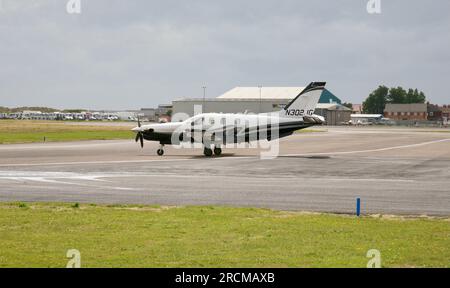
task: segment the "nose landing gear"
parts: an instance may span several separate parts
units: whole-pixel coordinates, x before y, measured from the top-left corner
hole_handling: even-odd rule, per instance
[[[157,153],[159,156],[163,156],[164,154],[164,149],[163,151],[164,145],[161,144],[159,150],[158,148]]]

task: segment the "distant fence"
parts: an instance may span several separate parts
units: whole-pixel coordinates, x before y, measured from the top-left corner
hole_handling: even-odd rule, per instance
[[[418,127],[449,127],[448,123],[446,123],[442,121],[428,121],[420,120],[422,121],[406,120],[395,120],[395,125],[399,126]]]

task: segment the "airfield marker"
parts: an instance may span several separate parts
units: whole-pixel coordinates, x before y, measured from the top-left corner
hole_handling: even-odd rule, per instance
[[[362,199],[358,198],[356,200],[356,214],[359,218],[360,217],[361,207],[361,200]]]

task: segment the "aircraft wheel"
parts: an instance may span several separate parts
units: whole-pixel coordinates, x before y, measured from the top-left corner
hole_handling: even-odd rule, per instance
[[[204,150],[204,155],[208,157],[211,157],[213,153],[212,149],[208,148],[205,147]]]
[[[222,153],[222,149],[221,148],[217,148],[217,146],[214,150],[214,154],[217,156],[220,156]]]
[[[157,153],[159,156],[163,156],[164,154],[164,150],[163,149],[159,149],[158,148]]]

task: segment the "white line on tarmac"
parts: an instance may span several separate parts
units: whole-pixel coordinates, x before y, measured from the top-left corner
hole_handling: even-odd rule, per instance
[[[183,159],[172,159],[150,160],[129,160],[107,161],[96,161],[74,162],[65,162],[43,163],[31,163],[9,164],[0,164],[0,167],[7,167],[40,166],[47,166],[70,165],[84,165],[107,164],[115,164],[138,163],[166,162],[188,161],[199,160],[190,158]],[[363,153],[378,152],[401,149],[413,148],[439,143],[446,142],[450,142],[450,138],[414,144],[405,145],[374,149],[366,150],[331,152],[308,153],[298,154],[291,154],[279,155],[278,157],[312,156],[329,155],[337,155],[354,154]],[[247,156],[239,156],[216,158],[211,158],[217,160],[240,159],[253,159],[259,157],[256,155],[251,157]],[[201,160],[211,160],[211,159],[205,158]]]
[[[298,175],[293,175],[291,176],[270,177],[266,177],[260,176],[248,180],[251,180],[263,178],[267,181],[274,181],[275,184],[277,180],[284,179],[295,179],[295,181],[308,181],[312,182],[317,181],[352,181],[365,182],[369,181],[382,182],[405,182],[409,183],[418,181],[410,179],[393,179],[371,178],[326,178],[328,177],[320,178],[308,178],[298,177]],[[172,174],[169,173],[165,174],[142,174],[134,176],[129,175],[125,177],[144,177],[148,178],[153,177],[159,178],[161,179],[165,177],[176,178],[204,178],[204,175],[188,175]],[[230,178],[241,178],[247,176],[235,175],[208,175],[208,177],[212,179],[215,178],[219,179]],[[108,176],[104,178],[113,178],[116,176]]]
[[[109,189],[113,187],[94,185],[86,183],[73,182],[73,181],[86,180],[84,176],[73,177],[69,178],[63,177],[54,177],[50,176],[48,177],[0,177],[0,181],[5,180],[19,181],[21,182],[25,181],[36,182],[46,182],[56,184],[85,186],[99,188],[105,188]],[[326,181],[351,182],[349,181],[366,182],[372,181],[379,182],[403,182],[408,183],[417,182],[416,180],[408,179],[393,179],[371,178],[330,178],[326,177],[322,178],[304,178],[293,175],[294,176],[271,177],[262,177],[268,181],[275,181],[281,179],[295,179],[295,181],[309,182]],[[159,173],[131,174],[124,175],[104,174],[96,176],[95,181],[98,181],[111,183],[113,182],[96,178],[108,179],[123,178],[138,178],[143,177],[147,179],[152,177],[160,179],[167,178],[203,178],[205,175],[184,175],[167,173],[165,174]],[[209,175],[210,179],[239,178],[243,177],[239,175]],[[138,190],[138,188],[132,188],[116,187],[114,188],[127,189],[134,189]],[[45,172],[50,175],[53,172]],[[67,182],[67,180],[72,180],[71,182]],[[65,181],[59,180],[61,179],[65,179]]]
[[[173,159],[149,160],[128,160],[106,161],[96,161],[74,162],[61,162],[39,163],[30,163],[8,164],[0,164],[0,167],[12,167],[33,166],[47,166],[70,165],[84,165],[107,164],[116,164],[137,163],[141,163],[164,162],[190,161],[198,160],[199,159],[183,158]],[[241,159],[249,159],[255,157],[245,157],[236,156],[232,157],[214,158],[210,159],[206,158],[200,160],[208,160],[208,161],[212,160]]]
[[[442,140],[438,140],[426,142],[415,144],[411,144],[407,145],[397,146],[382,148],[366,150],[346,151],[336,152],[314,153],[294,154],[280,155],[280,157],[285,157],[306,156],[331,155],[336,155],[355,154],[362,153],[379,152],[393,150],[401,149],[414,148],[433,144],[445,142],[450,142],[450,139],[440,139]]]
[[[18,181],[22,184],[26,184],[26,182],[38,182],[52,184],[72,186],[79,186],[95,188],[99,189],[126,190],[142,190],[142,188],[131,188],[127,187],[109,186],[95,185],[87,183],[78,182],[74,182],[62,181],[57,178],[49,177],[50,178],[38,177],[0,177],[0,181],[5,180]],[[69,178],[68,180],[88,180],[84,176],[78,177]],[[99,179],[95,179],[94,181],[107,182],[111,182]],[[109,177],[105,176],[105,178],[113,178]],[[112,177],[117,177],[116,175]],[[37,185],[33,187],[38,187]],[[52,172],[47,172],[50,173]],[[66,178],[61,178],[64,179]],[[88,179],[91,180],[93,179]]]
[[[114,164],[135,163],[141,163],[162,162],[183,161],[194,160],[192,159],[169,159],[165,160],[128,160],[106,161],[96,161],[74,162],[61,162],[39,163],[31,163],[9,164],[0,164],[0,167],[10,167],[23,166],[48,166],[69,165],[79,165],[100,164]]]

